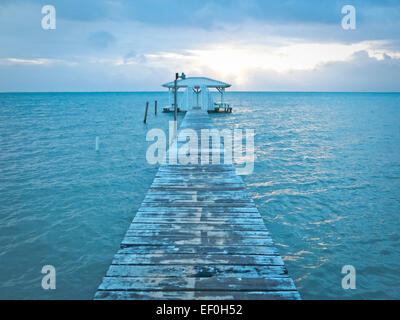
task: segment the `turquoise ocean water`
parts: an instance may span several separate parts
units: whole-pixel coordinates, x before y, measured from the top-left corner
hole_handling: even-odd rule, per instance
[[[226,99],[234,108],[234,114],[211,115],[213,120],[219,128],[255,129],[256,159],[254,173],[243,178],[301,294],[304,299],[400,299],[400,94],[366,93],[246,93],[227,93]],[[153,127],[167,130],[171,114],[154,114],[153,100],[159,100],[159,111],[168,101],[167,93],[48,93],[0,94],[0,299],[91,299],[157,171],[157,166],[149,165],[144,158],[149,143],[145,141],[146,132]],[[42,265],[55,265],[57,273],[56,290],[46,291],[41,288]],[[350,264],[357,268],[356,290],[343,290],[341,268]],[[151,101],[148,125],[143,124],[145,101]],[[95,138],[99,136],[99,152],[95,151]]]

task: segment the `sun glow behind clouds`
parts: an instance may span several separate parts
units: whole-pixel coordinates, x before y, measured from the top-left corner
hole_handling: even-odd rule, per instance
[[[145,55],[149,63],[156,66],[167,65],[184,67],[187,70],[212,70],[221,76],[234,75],[240,81],[246,71],[250,69],[257,69],[282,73],[301,70],[313,70],[324,64],[331,62],[348,61],[352,59],[353,54],[359,51],[363,51],[372,52],[373,44],[365,42],[351,44],[327,43],[296,43],[279,46],[261,46],[255,45],[243,47],[237,47],[230,45],[223,45],[214,46],[204,49],[189,49],[182,53],[161,52],[157,54]]]

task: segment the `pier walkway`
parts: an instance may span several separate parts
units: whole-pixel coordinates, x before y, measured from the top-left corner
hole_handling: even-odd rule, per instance
[[[151,186],[106,274],[95,295],[95,299],[300,299],[300,296],[287,272],[282,259],[275,248],[262,219],[241,178],[236,173],[233,165],[223,164],[189,165],[161,165]],[[200,138],[200,129],[215,128],[206,111],[193,110],[187,113],[179,129],[190,128],[196,131]],[[221,144],[221,153],[225,152]]]

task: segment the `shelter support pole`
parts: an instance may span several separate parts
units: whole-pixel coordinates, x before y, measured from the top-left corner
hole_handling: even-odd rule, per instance
[[[174,120],[176,123],[177,119],[177,81],[179,76],[177,72],[176,75],[174,82]]]

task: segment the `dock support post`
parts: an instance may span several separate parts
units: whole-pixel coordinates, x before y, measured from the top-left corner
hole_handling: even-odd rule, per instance
[[[157,115],[157,99],[155,102],[155,115]]]
[[[179,75],[177,72],[176,75],[174,82],[174,120],[176,123],[177,119],[177,81],[179,77]]]
[[[145,124],[147,120],[147,116],[148,110],[149,102],[146,102],[146,108],[145,113],[144,122]]]
[[[225,107],[224,104],[224,93],[225,89],[223,88],[221,88],[221,104],[224,108]]]

